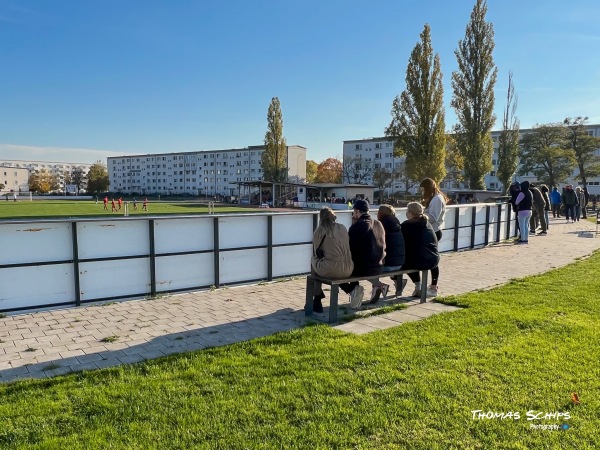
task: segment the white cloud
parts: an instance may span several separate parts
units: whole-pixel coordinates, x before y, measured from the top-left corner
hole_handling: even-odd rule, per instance
[[[26,146],[10,144],[0,144],[0,159],[13,160],[58,162],[81,163],[93,163],[99,160],[106,165],[106,158],[112,156],[121,156],[127,154],[127,152],[121,152],[95,149],[75,148],[45,147]]]

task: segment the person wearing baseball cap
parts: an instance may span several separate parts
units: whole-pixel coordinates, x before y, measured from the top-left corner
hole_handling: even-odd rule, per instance
[[[352,218],[353,223],[349,229],[350,249],[354,266],[352,276],[363,276],[378,275],[383,273],[383,264],[385,256],[385,232],[381,223],[377,220],[372,219],[369,213],[369,203],[365,200],[359,199],[354,202]],[[362,302],[364,295],[364,288],[357,282],[339,284],[340,288],[350,295],[351,308],[358,309],[362,306]]]

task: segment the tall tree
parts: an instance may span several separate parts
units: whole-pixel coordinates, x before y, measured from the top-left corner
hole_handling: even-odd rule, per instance
[[[455,52],[458,64],[458,70],[452,73],[453,96],[451,104],[456,113],[458,121],[454,128],[460,148],[463,153],[465,177],[471,189],[485,189],[484,177],[492,168],[493,143],[490,132],[496,120],[494,113],[494,88],[497,77],[497,72],[492,55],[494,47],[493,23],[485,21],[487,6],[486,0],[477,0],[466,28],[465,38],[459,41],[458,48]]]
[[[447,133],[446,138],[446,168],[447,172],[445,180],[453,184],[457,184],[464,180],[464,158],[458,146],[456,135]]]
[[[509,72],[509,79],[507,92],[506,103],[503,115],[503,125],[501,133],[499,137],[497,178],[502,183],[505,193],[508,193],[512,177],[515,173],[519,162],[519,121],[516,116],[517,98],[514,92],[514,87],[512,79],[512,72]]]
[[[286,141],[283,132],[283,121],[280,103],[278,97],[273,97],[270,104],[267,117],[268,123],[268,128],[264,138],[265,150],[262,155],[262,163],[263,177],[264,181],[283,182],[287,181],[287,150]]]
[[[336,158],[328,158],[320,163],[317,168],[317,174],[314,182],[321,183],[342,183],[342,164],[340,160]]]
[[[72,169],[71,174],[71,184],[75,185],[77,190],[77,194],[79,194],[79,191],[84,187],[85,183],[85,176],[84,172],[82,168],[79,167],[77,168]]]
[[[406,89],[393,100],[391,113],[392,121],[385,131],[386,136],[394,138],[394,156],[406,155],[406,170],[410,178],[418,180],[429,177],[439,182],[445,177],[445,119],[443,101],[443,92],[442,75],[439,55],[433,53],[429,24],[425,24],[424,29],[420,36],[421,40],[415,46],[410,56],[406,72]]]
[[[600,138],[588,135],[586,125],[588,117],[577,117],[575,118],[566,118],[563,122],[567,129],[566,140],[566,147],[572,150],[579,170],[577,177],[582,182],[583,186],[587,187],[587,178],[594,177],[600,175],[600,156],[596,155],[596,150],[600,148]]]
[[[394,175],[391,169],[381,168],[383,167],[379,167],[374,169],[373,176],[373,184],[379,192],[379,199],[380,203],[383,202],[383,198],[384,190],[390,186],[394,179]]]
[[[410,189],[416,185],[416,184],[422,180],[413,180],[408,173],[406,169],[406,163],[403,157],[395,166],[393,175],[395,180],[399,180],[404,187],[404,192],[405,196],[410,194]]]
[[[568,178],[571,174],[576,163],[572,149],[565,148],[566,128],[560,124],[544,124],[533,127],[530,132],[524,135],[521,140],[521,150],[520,154],[521,162],[520,175],[525,175],[531,172],[540,180],[546,183],[551,187],[554,186]]]
[[[353,157],[344,157],[342,164],[342,175],[344,183],[355,184],[366,184],[368,179],[372,177],[374,168],[371,160],[363,159],[358,155]]]
[[[109,177],[108,172],[106,166],[99,161],[98,161],[90,167],[87,176],[88,179],[87,190],[90,193],[95,193],[104,192],[108,190],[109,184]]]
[[[311,183],[313,183],[317,175],[317,171],[318,165],[315,161],[311,160],[307,160],[306,163],[306,182],[310,184]]]

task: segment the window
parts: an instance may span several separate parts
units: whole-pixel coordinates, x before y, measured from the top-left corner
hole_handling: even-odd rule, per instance
[[[362,145],[360,144],[356,144],[355,150],[356,148],[356,150],[360,150],[362,149]]]
[[[382,148],[382,144],[380,143],[376,143],[375,146],[376,149],[380,149]]]
[[[375,153],[375,159],[381,159],[381,153]]]

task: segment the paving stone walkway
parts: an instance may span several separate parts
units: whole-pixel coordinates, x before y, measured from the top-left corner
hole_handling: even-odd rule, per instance
[[[75,371],[88,370],[138,362],[180,352],[196,350],[248,340],[300,327],[310,320],[327,321],[328,309],[310,319],[305,318],[303,310],[305,285],[304,277],[293,280],[171,295],[151,300],[135,300],[91,306],[11,315],[0,320],[0,383],[23,378],[44,378]],[[563,219],[551,220],[548,236],[531,237],[529,245],[516,245],[506,242],[475,250],[443,254],[441,262],[440,295],[457,294],[494,287],[518,276],[532,275],[563,266],[600,248],[600,235],[595,237],[595,224],[585,221],[567,225]],[[455,309],[432,300],[423,305],[407,297],[408,308],[382,315],[360,318],[335,326],[339,330],[361,334],[387,328]],[[357,314],[343,305],[341,297],[341,317]],[[414,285],[409,281],[404,294],[411,294]],[[522,264],[527,257],[532,264]],[[370,292],[369,285],[365,283],[365,291]]]

